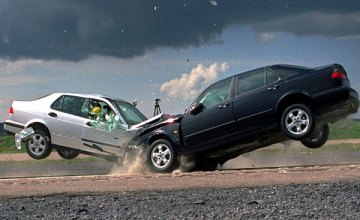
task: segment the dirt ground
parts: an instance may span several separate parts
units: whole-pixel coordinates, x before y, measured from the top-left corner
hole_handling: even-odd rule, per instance
[[[92,194],[110,192],[166,190],[181,190],[195,188],[201,188],[214,187],[225,188],[251,186],[284,185],[288,184],[332,182],[341,181],[360,181],[360,165],[341,165],[337,166],[325,166],[303,167],[285,168],[233,170],[209,172],[199,172],[187,173],[175,172],[171,174],[157,174],[117,175],[54,177],[30,178],[4,179],[0,179],[0,197],[14,197],[35,196],[59,194]]]
[[[148,190],[177,190],[193,188],[255,186],[303,183],[315,183],[354,180],[360,180],[360,161],[359,152],[340,152],[336,150],[323,151],[316,153],[309,152],[303,153],[304,147],[293,141],[289,149],[283,144],[279,144],[241,156],[227,163],[228,168],[211,172],[201,172],[183,173],[177,170],[171,174],[156,174],[148,172],[114,172],[113,166],[106,163],[102,164],[97,161],[84,163],[87,170],[103,169],[100,173],[109,175],[99,175],[94,172],[87,175],[73,173],[69,176],[62,176],[54,171],[61,169],[77,169],[83,163],[39,163],[31,159],[25,154],[0,154],[0,161],[2,165],[0,171],[7,169],[11,172],[17,174],[22,170],[45,169],[52,175],[45,175],[41,177],[34,175],[27,176],[23,175],[13,176],[9,175],[0,177],[0,197],[17,197],[41,195],[49,195],[62,193],[69,194],[97,193],[110,192]],[[343,143],[360,143],[359,139],[354,140],[345,140],[329,141],[327,145]],[[268,154],[267,149],[282,149],[276,154]],[[59,156],[54,151],[49,160],[60,160]],[[31,163],[18,162],[30,159]],[[89,157],[84,155],[81,157]]]

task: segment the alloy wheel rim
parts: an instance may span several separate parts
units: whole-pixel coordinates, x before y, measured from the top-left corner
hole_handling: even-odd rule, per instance
[[[286,122],[285,120],[287,130],[291,133],[297,135],[301,135],[307,132],[309,128],[310,123],[310,119],[308,114],[302,109],[297,109],[299,108],[289,111],[286,117]]]
[[[36,134],[31,138],[28,143],[29,149],[33,154],[38,156],[42,154],[44,151],[46,147],[46,142],[44,137],[38,134]]]
[[[151,155],[151,160],[153,165],[157,168],[162,169],[168,166],[171,161],[172,155],[172,154],[169,147],[167,145],[163,144],[158,144],[160,145],[156,145],[152,150]]]

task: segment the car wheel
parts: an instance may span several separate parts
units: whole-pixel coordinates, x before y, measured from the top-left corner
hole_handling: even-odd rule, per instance
[[[72,159],[76,158],[79,154],[79,152],[73,150],[68,148],[60,148],[62,149],[57,149],[57,151],[60,157],[62,157],[64,159]]]
[[[318,127],[317,126],[314,130],[308,137],[302,140],[301,141],[302,144],[307,147],[313,149],[318,148],[324,145],[328,139],[329,135],[329,126],[326,124],[323,125]]]
[[[177,158],[176,153],[173,148],[173,146],[169,141],[162,139],[160,139],[152,143],[147,152],[147,162],[151,169],[152,170],[156,172],[172,172],[177,162]]]
[[[31,158],[36,159],[43,159],[49,156],[52,150],[52,147],[50,143],[50,138],[48,134],[42,129],[34,129],[34,133],[31,137],[27,142],[25,146],[26,151]]]
[[[281,128],[285,135],[291,139],[296,140],[300,140],[305,138],[310,135],[312,131],[314,126],[313,119],[313,115],[310,109],[306,106],[302,104],[294,104],[290,106],[283,112],[281,119]]]

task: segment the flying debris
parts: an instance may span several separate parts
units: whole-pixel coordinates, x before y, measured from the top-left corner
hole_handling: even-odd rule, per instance
[[[132,102],[132,104],[134,107],[137,106],[138,102],[136,99]]]
[[[210,0],[209,3],[214,6],[218,5],[217,4],[217,1],[213,0]]]

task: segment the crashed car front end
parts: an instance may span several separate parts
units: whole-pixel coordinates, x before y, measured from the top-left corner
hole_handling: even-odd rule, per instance
[[[176,149],[180,149],[179,145],[180,141],[180,125],[181,115],[175,115],[161,114],[157,121],[145,124],[140,127],[137,127],[138,129],[133,139],[129,142],[128,147],[129,152],[133,151],[137,151],[146,149],[154,140],[161,138],[167,139],[174,144]]]

